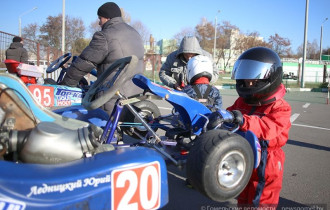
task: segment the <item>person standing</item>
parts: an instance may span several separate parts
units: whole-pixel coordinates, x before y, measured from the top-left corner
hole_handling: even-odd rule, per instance
[[[11,59],[20,62],[24,63],[28,63],[28,54],[27,50],[23,47],[23,40],[21,37],[17,36],[16,35],[13,39],[13,41],[10,45],[8,49],[6,51],[6,59]]]
[[[134,72],[122,72],[128,75],[126,80],[119,83],[118,88],[122,94],[127,97],[141,93],[143,90],[135,86],[131,80],[134,75],[139,73],[143,74],[143,66],[144,48],[142,39],[139,33],[131,26],[124,22],[119,6],[113,2],[108,2],[99,7],[97,13],[99,20],[99,24],[102,29],[94,34],[90,43],[71,65],[68,69],[66,74],[60,84],[63,85],[75,87],[83,76],[89,73],[93,68],[97,69],[97,75],[99,76],[112,64],[117,60],[128,56],[135,55],[139,60],[138,64]],[[118,96],[115,96],[102,107],[108,114],[111,114],[115,102]],[[107,79],[110,80],[116,73],[114,70]]]
[[[291,105],[283,99],[286,91],[282,81],[283,70],[281,61],[277,53],[268,48],[262,47],[255,47],[246,51],[239,57],[234,65],[231,78],[236,80],[236,89],[239,97],[232,106],[228,107],[227,110],[232,112],[236,122],[240,125],[240,130],[244,132],[249,130],[253,132],[259,140],[261,147],[261,160],[258,168],[254,170],[246,187],[238,197],[238,205],[252,205],[256,207],[265,207],[269,206],[274,207],[278,205],[280,193],[282,185],[285,154],[282,148],[287,142],[291,125],[290,119],[291,115]]]
[[[186,73],[187,67],[187,63],[189,59],[197,55],[203,55],[208,57],[213,61],[212,55],[206,51],[201,48],[197,39],[195,36],[185,36],[181,41],[179,49],[173,52],[168,55],[165,62],[162,66],[159,73],[159,77],[163,84],[169,87],[177,90],[181,90],[187,84]],[[214,83],[218,78],[218,71],[216,65],[212,62],[213,67],[213,73],[211,83]]]

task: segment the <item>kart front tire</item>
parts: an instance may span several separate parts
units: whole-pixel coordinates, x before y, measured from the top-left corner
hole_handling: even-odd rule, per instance
[[[215,201],[221,202],[229,200],[238,196],[246,186],[251,176],[253,169],[254,156],[251,147],[246,139],[237,134],[228,132],[230,131],[216,129],[214,130],[208,131],[195,139],[195,143],[189,152],[186,168],[187,177],[191,185],[203,194]]]

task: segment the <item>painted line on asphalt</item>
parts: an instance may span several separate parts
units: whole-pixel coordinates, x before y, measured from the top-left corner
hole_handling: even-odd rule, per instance
[[[297,113],[293,114],[290,118],[290,122],[292,123],[298,118],[300,114]]]
[[[170,174],[184,181],[186,180],[186,178],[176,174],[172,172],[168,171],[168,174]]]
[[[315,126],[312,126],[300,124],[291,124],[294,126],[302,127],[313,128],[317,129],[326,130],[330,131],[330,129],[328,128],[319,127]]]
[[[305,108],[309,108],[308,107],[310,104],[311,103],[307,103],[301,107]]]

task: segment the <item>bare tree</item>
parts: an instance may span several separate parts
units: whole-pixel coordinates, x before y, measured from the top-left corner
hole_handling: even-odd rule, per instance
[[[276,33],[275,32],[275,36],[271,35],[268,40],[271,47],[275,52],[277,52],[280,57],[287,56],[285,55],[291,54],[291,49],[290,47],[291,43],[289,39],[285,38],[284,38],[280,36]]]
[[[308,41],[307,40],[306,57],[307,59],[311,59],[318,60],[319,58],[319,47],[317,43],[317,40],[314,40],[313,43],[311,43]],[[299,46],[297,51],[298,51],[297,55],[300,57],[304,56],[303,55],[303,45],[301,45]]]
[[[94,33],[101,30],[101,28],[99,24],[99,20],[98,19],[94,21],[90,24],[89,29],[89,31],[91,35],[92,37]]]
[[[176,33],[173,37],[176,41],[177,46],[172,46],[177,49],[180,44],[182,40],[185,36],[195,36],[195,32],[193,28],[187,27],[186,28],[182,28],[180,32]]]
[[[71,51],[74,44],[76,40],[78,40],[82,38],[84,38],[85,32],[85,27],[83,22],[82,19],[78,18],[75,18],[67,17],[66,26],[66,33],[65,40],[66,38],[65,45],[66,51]],[[76,53],[81,53],[82,51],[78,52]]]
[[[196,33],[196,35],[199,40],[201,47],[205,50],[211,53],[213,48],[214,38],[214,30],[215,30],[212,22],[208,21],[206,18],[202,18],[199,24],[195,27]]]
[[[90,39],[80,38],[76,40],[75,40],[72,46],[72,47],[71,51],[72,55],[80,55],[81,52],[89,45]]]
[[[138,31],[144,43],[147,43],[148,39],[149,41],[150,33],[147,27],[140,21],[135,21],[131,23],[131,26],[137,31]]]
[[[23,28],[22,32],[22,36],[24,39],[28,39],[33,41],[35,42],[26,42],[25,41],[24,46],[28,51],[28,52],[34,55],[35,56],[37,56],[37,47],[36,42],[39,42],[39,38],[38,35],[39,31],[39,27],[36,22],[31,24],[28,24],[27,26]]]
[[[261,46],[266,47],[271,47],[269,43],[265,42],[260,36],[258,32],[250,32],[252,33],[242,34],[236,41],[235,49],[239,55],[248,49],[249,49],[253,47]]]
[[[223,68],[224,70],[228,68],[231,60],[232,60],[235,55],[235,44],[239,34],[239,30],[237,26],[233,25],[228,21],[223,21],[221,26],[220,24],[219,32],[217,38],[217,47],[216,45],[217,51],[216,49],[217,54],[216,58],[216,64],[218,64],[222,59],[223,63]]]

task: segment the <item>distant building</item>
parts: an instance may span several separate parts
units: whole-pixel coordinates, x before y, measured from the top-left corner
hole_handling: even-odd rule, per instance
[[[159,54],[163,55],[161,56],[166,56],[177,49],[178,48],[177,43],[175,39],[161,39],[161,40],[157,42],[157,46],[161,47],[160,48]]]

